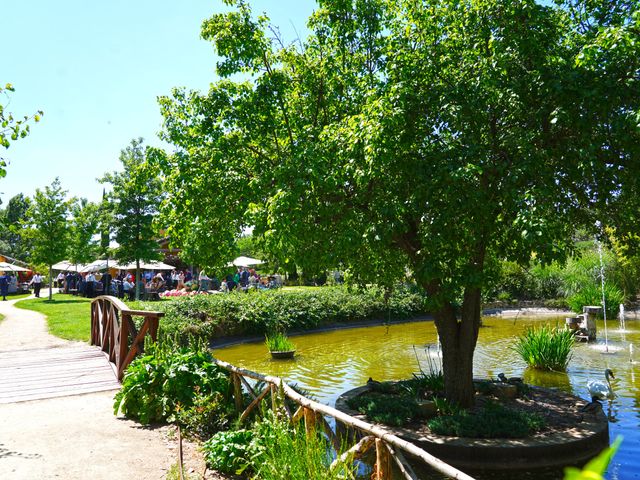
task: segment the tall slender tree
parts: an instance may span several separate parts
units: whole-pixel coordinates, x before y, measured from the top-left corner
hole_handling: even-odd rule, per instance
[[[71,263],[80,264],[88,263],[94,260],[98,251],[98,245],[96,241],[93,237],[97,232],[99,209],[98,205],[82,198],[73,200],[70,207],[71,215],[69,230],[68,252],[67,257]]]
[[[49,300],[52,300],[52,265],[64,259],[67,253],[68,238],[69,232],[68,222],[69,202],[66,198],[66,191],[62,189],[59,179],[57,177],[50,186],[46,186],[43,190],[37,189],[27,215],[25,235],[32,241],[32,262],[36,264],[44,264],[48,266],[49,280]]]
[[[111,228],[118,246],[115,250],[115,257],[122,262],[136,262],[136,299],[140,299],[140,262],[154,260],[159,258],[158,246],[155,240],[154,221],[158,211],[158,207],[162,199],[162,183],[156,168],[147,162],[142,137],[131,141],[130,145],[121,151],[120,158],[123,170],[119,172],[108,173],[99,181],[112,184],[112,190],[107,196],[112,205],[113,223]]]

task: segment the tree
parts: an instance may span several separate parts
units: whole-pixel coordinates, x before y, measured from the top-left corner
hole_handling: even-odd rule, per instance
[[[31,117],[27,116],[20,118],[15,118],[12,113],[5,110],[6,106],[0,103],[0,145],[6,149],[10,146],[11,142],[15,141],[28,135],[30,130],[29,126],[27,122],[32,119],[36,122],[39,122],[43,114],[42,111],[39,111]],[[4,95],[7,99],[7,104],[9,99],[8,92],[15,92],[14,87],[8,82],[4,88],[0,88],[0,95]],[[0,157],[0,178],[6,176],[6,162],[4,158]]]
[[[638,198],[640,84],[640,43],[636,41],[640,20],[637,2],[574,1],[548,6],[529,0],[484,0],[417,2],[405,0],[323,1],[308,23],[314,33],[304,43],[288,46],[268,31],[268,18],[253,19],[248,3],[238,0],[235,11],[216,15],[203,23],[202,36],[211,41],[222,58],[217,67],[221,79],[205,94],[175,89],[171,98],[161,98],[165,139],[178,147],[173,156],[155,152],[155,159],[166,175],[174,209],[165,217],[174,238],[193,250],[209,248],[213,231],[218,238],[233,237],[249,224],[271,249],[309,271],[340,264],[350,266],[354,277],[391,286],[409,267],[417,283],[428,293],[442,345],[446,397],[464,407],[473,405],[473,355],[480,327],[481,293],[494,270],[486,267],[497,258],[528,264],[533,252],[538,262],[562,261],[572,249],[571,234],[577,226],[593,230],[596,217],[609,218],[604,212],[629,211],[630,198]],[[242,72],[250,81],[234,81],[228,78]]]
[[[2,252],[15,258],[25,261],[29,261],[30,248],[27,241],[22,234],[22,223],[27,219],[27,213],[31,203],[29,197],[25,197],[22,193],[10,198],[6,208],[2,211],[1,222],[3,226],[2,231],[0,231],[0,241],[3,242]]]
[[[32,250],[31,261],[36,264],[46,264],[49,268],[49,300],[52,300],[52,280],[51,266],[65,258],[67,252],[68,238],[68,229],[67,216],[69,208],[69,203],[66,199],[66,191],[62,190],[60,182],[57,177],[50,186],[46,186],[44,191],[37,189],[31,205],[28,211],[25,235],[32,241]]]
[[[96,233],[99,219],[99,208],[97,204],[90,202],[84,198],[79,199],[74,199],[70,208],[72,216],[70,221],[69,230],[68,252],[67,257],[71,263],[80,264],[90,263],[95,259],[98,249],[97,243],[93,238]]]
[[[153,226],[159,205],[162,200],[162,183],[156,169],[146,161],[146,155],[143,146],[143,139],[132,140],[129,146],[121,152],[119,159],[123,167],[123,171],[106,174],[99,182],[112,184],[112,190],[107,196],[112,205],[113,219],[113,224],[111,228],[115,235],[115,240],[119,245],[115,251],[115,257],[122,262],[136,262],[136,299],[139,299],[140,261],[148,261],[158,259],[159,255],[156,242],[154,238],[155,231]]]

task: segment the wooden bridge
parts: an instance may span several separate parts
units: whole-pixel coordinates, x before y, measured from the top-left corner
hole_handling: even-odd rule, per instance
[[[102,296],[93,300],[91,307],[91,345],[60,340],[41,331],[32,331],[41,321],[40,314],[27,310],[17,309],[9,302],[3,305],[2,313],[8,317],[3,322],[9,322],[2,331],[11,333],[1,337],[3,341],[0,347],[0,404],[43,399],[118,389],[126,367],[144,347],[144,338],[147,334],[155,341],[157,333],[159,320],[163,313],[130,310],[123,302],[114,297]],[[134,315],[144,317],[139,332],[133,320]]]

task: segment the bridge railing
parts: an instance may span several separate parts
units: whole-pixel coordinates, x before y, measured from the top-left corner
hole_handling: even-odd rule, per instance
[[[91,344],[99,346],[108,355],[109,361],[115,365],[118,381],[122,380],[126,368],[136,356],[144,351],[144,341],[147,334],[156,342],[160,318],[165,314],[161,312],[143,311],[132,310],[118,298],[110,296],[99,296],[91,301]],[[144,320],[138,332],[132,316],[143,316]]]
[[[402,439],[375,425],[370,424],[336,409],[309,399],[296,392],[278,377],[263,375],[245,369],[239,368],[221,360],[215,360],[216,364],[230,372],[234,388],[234,399],[236,408],[240,415],[240,422],[246,420],[249,415],[264,399],[271,397],[273,409],[277,409],[279,391],[299,406],[295,412],[290,412],[285,403],[284,408],[290,420],[295,423],[303,419],[308,434],[318,428],[322,428],[338,451],[343,442],[330,426],[325,417],[332,417],[337,421],[359,432],[360,440],[329,467],[333,468],[342,460],[353,460],[361,457],[375,445],[376,453],[375,471],[371,478],[377,480],[388,480],[392,478],[392,460],[396,463],[401,475],[408,480],[420,480],[404,455],[404,453],[420,460],[439,472],[450,478],[462,480],[474,480],[472,477],[446,463],[415,445]],[[264,383],[263,389],[259,393],[246,379],[249,378]],[[243,388],[253,400],[245,409]]]

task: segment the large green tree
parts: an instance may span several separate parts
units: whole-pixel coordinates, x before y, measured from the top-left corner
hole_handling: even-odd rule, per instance
[[[9,92],[14,92],[15,90],[12,84],[7,83],[4,88],[0,87],[0,97],[6,98],[6,104],[1,101],[5,99],[0,99],[0,146],[8,149],[11,143],[28,135],[30,130],[29,122],[32,118],[35,122],[39,122],[43,114],[41,110],[31,116],[16,117],[10,112],[6,110],[9,100]],[[6,176],[6,160],[0,156],[0,178]]]
[[[22,234],[22,223],[26,220],[28,210],[30,206],[30,199],[22,194],[18,194],[11,198],[7,204],[6,208],[0,212],[0,222],[2,226],[0,233],[0,252],[26,262],[29,262],[30,250],[27,240]]]
[[[429,295],[442,345],[446,395],[464,407],[473,404],[473,354],[480,326],[481,292],[492,271],[487,265],[497,257],[527,263],[533,251],[538,261],[562,260],[571,249],[571,234],[578,225],[592,230],[597,216],[626,210],[637,194],[640,96],[639,8],[637,2],[575,1],[541,5],[532,0],[497,1],[323,0],[308,23],[313,34],[303,42],[287,45],[270,30],[266,17],[254,18],[246,1],[238,0],[234,11],[213,16],[203,24],[202,37],[212,41],[220,57],[218,73],[222,78],[205,94],[178,89],[160,101],[165,121],[164,138],[178,147],[174,155],[155,154],[167,177],[171,198],[166,218],[173,238],[190,249],[222,254],[228,241],[250,224],[272,250],[308,270],[340,264],[351,266],[356,278],[389,284],[403,276],[406,266]]]
[[[84,198],[73,200],[70,207],[71,215],[69,226],[69,230],[68,253],[67,257],[70,262],[76,264],[84,264],[92,262],[95,259],[98,252],[98,245],[94,237],[98,232],[97,230],[99,219],[99,206],[91,202]]]
[[[43,190],[37,189],[27,215],[25,235],[30,239],[32,248],[31,262],[35,264],[43,264],[49,266],[49,300],[52,299],[51,265],[63,260],[67,253],[68,237],[69,233],[68,220],[69,202],[66,198],[66,191],[62,189],[59,179],[57,177],[50,186],[46,186]]]
[[[107,196],[111,208],[113,223],[109,230],[113,233],[118,246],[115,250],[115,258],[124,263],[136,262],[136,299],[139,299],[140,262],[154,260],[159,258],[158,247],[155,237],[154,222],[163,194],[162,182],[156,169],[146,161],[146,154],[142,138],[132,140],[129,146],[122,150],[119,158],[124,170],[107,174],[99,181],[112,184],[112,190]]]

